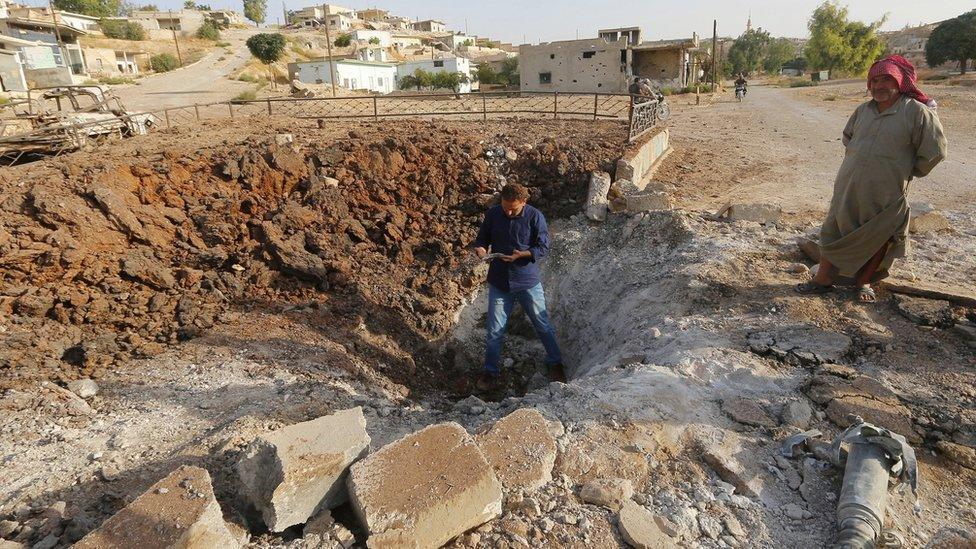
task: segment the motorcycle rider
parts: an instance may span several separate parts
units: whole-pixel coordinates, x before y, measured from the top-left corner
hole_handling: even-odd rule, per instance
[[[739,73],[738,77],[734,83],[737,88],[741,86],[743,90],[743,95],[747,95],[747,85],[748,83],[743,73]]]

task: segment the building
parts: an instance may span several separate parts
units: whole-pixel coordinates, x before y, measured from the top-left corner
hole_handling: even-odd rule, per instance
[[[79,30],[88,31],[100,31],[99,18],[85,15],[58,10],[54,10],[54,16],[59,24],[66,25]],[[52,22],[52,18],[51,11],[46,7],[35,7],[23,5],[7,6],[7,17],[11,17],[28,20],[36,20],[48,22]]]
[[[146,52],[130,50],[118,50],[110,48],[103,48],[85,47],[83,49],[89,72],[92,76],[104,76],[137,75],[148,68],[150,55]]]
[[[389,16],[389,11],[380,9],[371,8],[369,9],[360,10],[356,11],[356,17],[361,20],[368,22],[386,22],[386,20]]]
[[[385,21],[392,29],[397,30],[405,30],[410,29],[413,22],[411,18],[399,16],[388,16]]]
[[[446,25],[443,21],[430,19],[432,20],[425,20],[412,23],[411,28],[419,31],[437,33],[442,33],[447,31]]]
[[[698,69],[694,56],[699,46],[697,34],[688,39],[642,42],[635,45],[629,43],[635,34],[631,27],[624,33],[617,29],[610,29],[607,35],[615,33],[616,39],[592,38],[519,46],[519,70],[522,91],[545,91],[626,93],[630,82],[635,77],[648,78],[658,86],[682,87],[698,81]]]
[[[391,45],[399,49],[403,49],[414,46],[420,46],[423,44],[423,40],[418,36],[407,34],[393,33],[391,36]]]
[[[616,42],[622,38],[630,45],[636,45],[642,43],[642,33],[640,27],[622,27],[624,28],[602,29],[598,30],[598,37],[609,42]]]
[[[28,85],[36,87],[67,85],[81,83],[87,74],[87,69],[78,39],[88,32],[61,23],[57,24],[38,20],[10,17],[0,20],[0,35],[20,39],[21,43],[13,44],[8,41],[3,43],[4,48],[18,51]]]
[[[360,29],[351,31],[351,37],[352,39],[360,42],[374,44],[385,48],[392,46],[392,40],[391,33],[387,31]]]
[[[28,88],[27,80],[25,74],[23,58],[20,49],[24,47],[30,47],[39,45],[39,43],[6,36],[0,34],[0,90],[8,92],[26,92]]]
[[[452,33],[435,37],[434,40],[443,44],[452,50],[456,50],[462,46],[473,45],[477,42],[477,37],[468,36],[462,33]]]
[[[160,30],[167,31],[175,31],[184,36],[194,35],[206,20],[204,11],[184,9],[177,11],[158,11],[134,10],[128,19],[141,25],[150,33],[150,37],[154,37],[152,31]]]
[[[384,62],[388,62],[389,58],[386,48],[380,47],[371,47],[358,50],[357,56],[360,61]]]
[[[477,83],[472,82],[471,64],[469,59],[457,56],[449,56],[437,59],[420,59],[401,63],[396,66],[396,72],[398,81],[404,77],[415,73],[418,68],[430,73],[446,72],[463,74],[469,81],[465,83],[462,83],[459,89],[460,93],[468,93],[477,88]]]
[[[343,16],[343,19],[335,18],[331,19],[336,22],[331,28],[335,28],[341,25],[343,20],[349,24],[346,28],[351,28],[351,21],[355,16],[355,11],[350,9],[335,5],[325,4],[306,7],[293,11],[288,14],[290,24],[307,27],[318,27],[325,23],[327,18],[331,16]]]
[[[391,93],[396,87],[397,66],[389,63],[343,59],[332,61],[322,59],[304,62],[290,63],[288,67],[290,79],[309,84],[331,84],[331,77],[330,64],[334,65],[337,85],[349,90],[367,90],[379,93]]]
[[[327,14],[324,21],[329,27],[330,31],[336,31],[343,32],[352,29],[353,18],[346,14],[340,13],[336,13],[334,14]]]
[[[908,59],[918,68],[930,68],[925,59],[925,50],[930,34],[940,23],[933,23],[910,27],[906,27],[897,31],[883,32],[877,33],[885,42],[890,53],[902,55]],[[950,68],[959,64],[956,62],[951,62],[937,68]]]
[[[220,28],[227,28],[235,26],[246,26],[247,24],[241,13],[231,10],[214,10],[205,13],[205,19],[211,22]]]

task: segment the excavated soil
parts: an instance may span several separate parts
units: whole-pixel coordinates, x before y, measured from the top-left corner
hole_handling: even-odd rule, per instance
[[[591,170],[610,170],[623,149],[620,124],[560,123],[520,122],[476,124],[401,121],[314,129],[275,121],[252,127],[244,131],[215,124],[130,140],[123,146],[10,170],[0,175],[0,387],[12,388],[42,380],[65,381],[127,366],[131,358],[156,356],[170,346],[242,321],[242,312],[304,313],[308,323],[369,365],[361,374],[418,389],[431,389],[455,378],[453,357],[436,354],[428,344],[444,335],[453,323],[453,314],[481,280],[462,250],[473,238],[484,211],[505,181],[529,185],[533,202],[552,218],[578,211]],[[365,341],[357,335],[364,324],[383,341]]]

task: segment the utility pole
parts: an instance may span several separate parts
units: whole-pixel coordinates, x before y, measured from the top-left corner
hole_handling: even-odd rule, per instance
[[[717,75],[717,20],[713,20],[713,31],[712,54],[712,69],[713,91],[717,91],[718,82]]]
[[[282,1],[282,5],[284,26],[286,26],[289,24],[288,15],[284,0]]]
[[[56,14],[51,0],[49,0],[49,10],[50,10],[56,36],[57,42],[62,58],[64,65],[69,68],[69,73],[71,72],[70,61],[68,54],[63,42],[58,25]]]
[[[176,25],[173,18],[172,9],[169,10],[170,21],[173,37],[177,52],[179,62],[180,66],[183,66],[183,61],[178,41],[176,29]]]
[[[330,79],[332,84],[332,96],[337,97],[336,84],[336,74],[332,52],[332,45],[331,36],[329,30],[330,23],[329,18],[329,13],[325,13],[325,26],[327,42],[327,51],[329,58]]]

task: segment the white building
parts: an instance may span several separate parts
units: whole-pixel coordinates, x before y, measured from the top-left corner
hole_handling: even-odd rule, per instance
[[[446,25],[443,21],[431,19],[432,20],[426,20],[414,22],[411,26],[412,29],[420,31],[436,33],[442,33],[447,31]]]
[[[378,62],[343,59],[333,61],[337,84],[349,90],[367,90],[379,93],[390,93],[396,89],[396,82],[397,68],[394,64]],[[288,64],[290,79],[311,84],[331,84],[330,61],[324,59],[312,61]]]
[[[423,43],[422,39],[418,36],[407,34],[393,34],[391,38],[391,42],[393,46],[402,49],[409,47],[422,45]]]
[[[354,31],[350,34],[352,39],[366,43],[371,43],[383,47],[390,47],[392,43],[391,33],[387,31],[359,29]],[[375,39],[374,43],[369,41]]]
[[[472,82],[471,64],[469,59],[462,57],[448,57],[439,59],[424,59],[404,62],[396,66],[396,72],[398,81],[406,76],[414,74],[418,68],[431,73],[445,72],[460,73],[464,75],[468,78],[468,82],[461,84],[459,91],[463,93],[468,93],[477,88],[477,83]]]
[[[378,46],[375,47],[363,48],[358,51],[358,57],[360,61],[365,61],[386,62],[390,59],[386,49]]]

